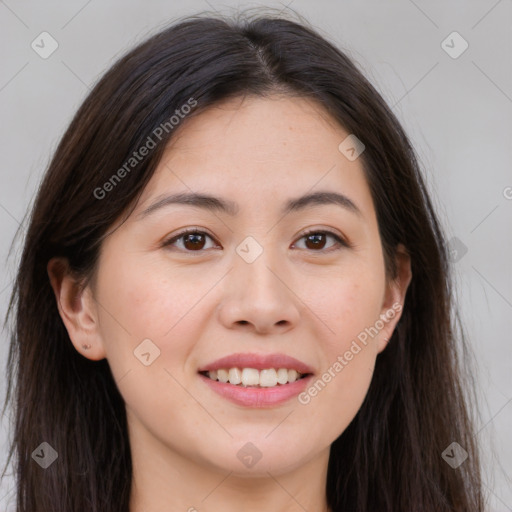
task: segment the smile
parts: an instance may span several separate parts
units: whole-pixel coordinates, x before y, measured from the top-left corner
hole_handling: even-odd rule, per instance
[[[273,368],[258,370],[254,368],[246,368],[240,369],[236,368],[212,370],[212,371],[199,372],[214,381],[218,381],[222,383],[227,383],[234,385],[247,387],[251,386],[256,387],[274,387],[280,385],[284,385],[292,383],[305,377],[307,375],[301,373],[294,369],[279,368],[277,370]]]
[[[252,384],[245,386],[242,381],[240,384],[233,384],[229,382],[222,382],[218,380],[210,378],[209,372],[198,372],[200,378],[209,388],[222,397],[235,404],[241,406],[253,408],[267,408],[281,405],[297,396],[306,389],[313,377],[313,374],[297,374],[296,378],[293,382],[286,377],[286,383],[282,384],[278,382],[274,385],[270,386],[263,386],[260,384]],[[256,370],[258,376],[251,371],[248,372],[249,378],[246,382],[256,382],[256,376],[260,380],[263,372],[263,382],[268,378],[272,378],[272,383],[276,376],[265,377],[264,370],[260,371],[249,368],[245,368],[240,373],[243,375],[244,370]],[[229,373],[226,369],[224,374],[221,369],[221,377],[225,378],[227,373],[229,377]],[[271,369],[267,369],[271,373],[278,374],[279,370]],[[291,379],[296,372],[295,370],[286,370],[291,373]],[[281,372],[281,382],[284,382],[284,372]],[[217,379],[219,370],[217,370]]]

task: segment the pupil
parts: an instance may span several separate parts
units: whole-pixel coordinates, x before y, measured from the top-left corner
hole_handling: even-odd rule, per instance
[[[188,234],[185,239],[185,244],[187,247],[187,244],[192,244],[192,248],[201,248],[201,240],[197,240],[203,236],[200,234]]]
[[[313,234],[308,236],[308,240],[311,242],[313,242],[313,247],[317,248],[323,245],[321,240],[319,240],[319,237],[323,237],[324,235],[320,233],[318,234]]]

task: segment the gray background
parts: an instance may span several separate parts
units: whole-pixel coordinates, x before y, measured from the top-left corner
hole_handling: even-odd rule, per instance
[[[0,277],[0,315],[4,316],[19,251],[18,243],[10,259],[6,260],[10,243],[30,203],[51,155],[70,120],[91,86],[121,53],[179,16],[209,9],[229,13],[236,8],[262,5],[294,10],[306,17],[327,37],[347,51],[390,104],[415,144],[438,214],[453,245],[459,303],[477,364],[481,415],[476,426],[485,461],[485,487],[489,495],[489,511],[512,511],[512,442],[509,430],[512,424],[512,367],[510,330],[512,326],[511,220],[512,216],[512,0],[450,1],[363,1],[295,0],[282,2],[190,1],[186,6],[172,1],[122,1],[74,0],[65,2],[0,0],[0,103],[2,122],[0,127],[1,155],[0,221],[2,270]],[[30,46],[43,31],[48,31],[60,46],[48,59],[42,59]],[[466,51],[454,59],[443,49],[442,42],[455,30],[470,44]],[[12,477],[3,479],[0,490],[0,510],[6,510],[13,495]],[[5,418],[0,429],[0,463],[4,463],[9,432]],[[5,366],[8,340],[4,331],[0,339],[0,358]],[[460,40],[446,40],[453,53],[462,48]],[[5,377],[0,378],[2,398],[5,391]]]

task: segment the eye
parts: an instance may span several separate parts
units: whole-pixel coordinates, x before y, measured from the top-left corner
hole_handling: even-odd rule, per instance
[[[205,247],[207,238],[213,241],[213,238],[205,232],[195,229],[188,229],[176,235],[162,244],[164,247],[175,246],[176,242],[182,242],[182,246],[178,248],[188,252],[199,252],[208,247]]]
[[[209,239],[213,241],[213,238],[206,232],[194,228],[190,228],[179,233],[163,243],[163,247],[175,247],[186,252],[199,252],[212,247],[206,247],[206,240]],[[330,231],[320,230],[312,230],[303,234],[299,240],[306,239],[306,248],[315,252],[329,252],[340,249],[342,247],[349,247],[349,244],[340,236]],[[335,241],[332,245],[325,250],[326,240],[329,237]]]
[[[302,235],[301,239],[299,240],[306,239],[306,248],[314,251],[315,252],[319,252],[325,248],[326,241],[325,240],[329,237],[335,240],[335,243],[328,248],[325,252],[329,252],[340,249],[342,245],[344,247],[350,247],[347,243],[343,238],[338,235],[334,233],[329,231],[316,230],[312,230]]]

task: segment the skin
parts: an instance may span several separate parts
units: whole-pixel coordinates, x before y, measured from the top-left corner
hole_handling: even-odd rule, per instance
[[[278,96],[229,100],[185,121],[173,139],[132,215],[103,242],[94,280],[81,292],[61,260],[52,260],[47,267],[62,317],[76,350],[91,360],[107,358],[126,405],[134,472],[130,512],[194,511],[327,511],[325,492],[329,447],[355,417],[367,392],[378,353],[384,349],[401,314],[397,312],[316,396],[304,405],[294,398],[279,406],[259,410],[236,405],[213,392],[197,375],[198,367],[235,352],[286,353],[311,365],[317,379],[344,355],[358,335],[396,305],[402,305],[411,276],[409,255],[400,245],[396,255],[399,271],[397,280],[387,281],[375,210],[360,159],[349,161],[337,148],[348,134],[312,100]],[[193,191],[207,193],[237,202],[240,210],[235,216],[182,205],[170,205],[140,219],[138,215],[164,194]],[[282,216],[280,212],[285,200],[318,190],[344,193],[358,206],[361,216],[337,205],[316,205]],[[160,356],[146,367],[134,355],[135,348],[147,337],[160,349]],[[263,247],[263,253],[251,264],[240,257],[235,249],[249,235]],[[166,247],[162,244],[188,226],[206,232],[198,248],[183,238]],[[307,228],[332,231],[349,241],[350,247],[341,246],[328,234],[316,246],[302,235]],[[249,441],[261,452],[261,459],[249,469],[235,455]]]

